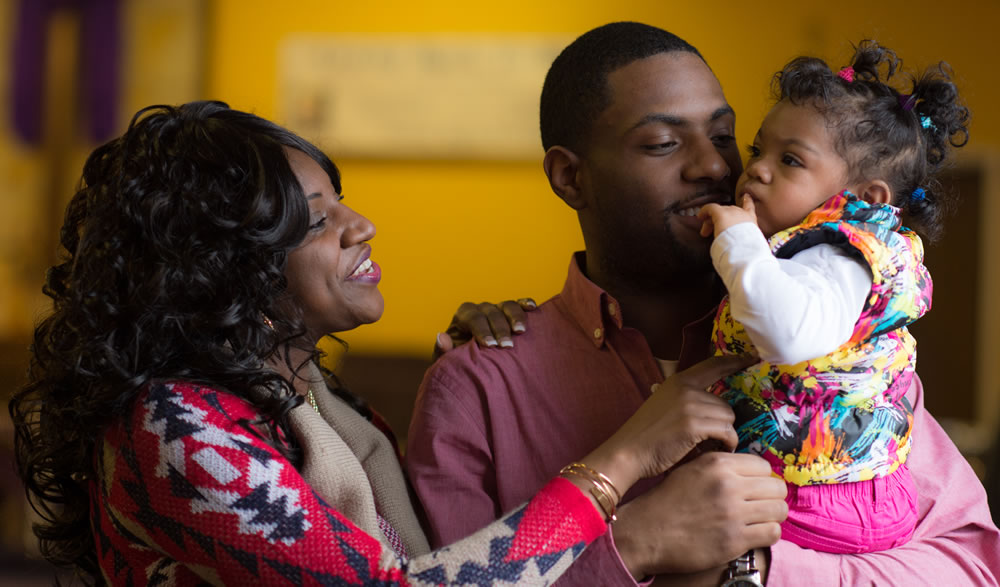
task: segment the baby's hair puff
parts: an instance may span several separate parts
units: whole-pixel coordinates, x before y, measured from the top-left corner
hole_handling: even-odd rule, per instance
[[[877,178],[886,181],[893,194],[892,204],[902,209],[907,224],[931,241],[940,236],[942,215],[951,210],[953,197],[939,188],[936,177],[948,161],[951,148],[964,146],[968,141],[969,110],[961,101],[948,64],[941,62],[917,76],[908,75],[908,90],[902,92],[890,83],[901,76],[902,62],[895,52],[866,39],[857,45],[851,65],[835,72],[822,60],[809,57],[797,57],[773,78],[772,89],[776,99],[815,106],[824,117],[834,136],[835,149],[848,165],[848,184]]]

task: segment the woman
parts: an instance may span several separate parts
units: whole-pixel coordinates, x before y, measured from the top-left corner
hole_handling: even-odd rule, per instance
[[[371,422],[371,412],[318,367],[318,339],[375,321],[381,316],[380,269],[370,258],[374,225],[344,205],[338,169],[319,149],[275,124],[216,102],[196,102],[177,107],[155,106],[139,112],[124,135],[95,150],[84,167],[81,187],[68,206],[61,237],[66,257],[49,271],[45,291],[54,301],[53,313],[36,328],[29,382],[11,399],[19,471],[45,523],[36,529],[44,554],[55,563],[77,567],[88,581],[110,584],[280,582],[435,584],[447,582],[546,584],[555,580],[590,541],[603,534],[621,496],[637,479],[662,473],[708,437],[734,447],[733,414],[720,400],[699,391],[720,376],[746,365],[741,358],[718,363],[669,381],[620,431],[541,490],[533,500],[467,539],[430,553],[411,506],[393,444]]]

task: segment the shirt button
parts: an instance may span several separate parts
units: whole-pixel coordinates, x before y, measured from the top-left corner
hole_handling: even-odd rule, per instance
[[[600,328],[596,328],[594,331],[594,336],[597,340],[598,339],[602,336],[602,329]]]
[[[614,304],[608,304],[608,311],[610,315],[615,316],[616,314],[616,308]]]
[[[650,387],[650,391],[651,393],[655,393],[657,390],[659,384],[657,383],[653,383]]]

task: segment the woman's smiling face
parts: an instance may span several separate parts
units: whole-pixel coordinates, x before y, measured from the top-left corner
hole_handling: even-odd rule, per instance
[[[377,321],[382,316],[384,301],[377,287],[381,277],[380,267],[370,259],[371,246],[366,242],[375,236],[375,225],[342,203],[342,196],[335,191],[329,177],[318,163],[301,151],[286,148],[289,161],[307,199],[310,212],[310,228],[302,244],[289,254],[285,274],[291,299],[300,309],[310,338],[317,340],[326,334],[350,330],[360,325]]]

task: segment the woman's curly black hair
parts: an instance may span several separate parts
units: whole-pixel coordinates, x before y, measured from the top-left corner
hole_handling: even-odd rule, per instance
[[[953,197],[939,188],[936,176],[945,164],[951,148],[964,146],[968,141],[969,109],[961,103],[948,65],[943,62],[917,76],[909,76],[909,89],[903,93],[891,85],[892,78],[900,72],[902,63],[895,53],[867,39],[857,46],[851,65],[853,75],[841,76],[819,58],[797,57],[774,76],[772,87],[775,98],[797,104],[810,103],[821,112],[835,135],[835,148],[848,164],[850,183],[876,178],[886,180],[893,194],[893,204],[902,210],[907,223],[931,241],[940,235],[942,216],[953,207]]]
[[[43,291],[53,300],[52,313],[35,329],[28,381],[11,399],[17,465],[31,502],[44,520],[34,528],[44,555],[57,565],[78,567],[88,580],[101,581],[90,526],[88,479],[94,476],[94,452],[107,425],[123,416],[135,396],[153,380],[178,379],[213,384],[253,401],[265,420],[245,423],[296,462],[300,459],[287,425],[287,412],[302,402],[285,379],[264,366],[267,357],[288,356],[287,350],[305,331],[301,317],[288,307],[284,271],[288,254],[305,239],[310,221],[306,199],[287,158],[286,148],[301,150],[324,169],[339,194],[340,174],[332,161],[317,148],[281,126],[218,102],[204,101],[177,106],[152,106],[137,113],[124,135],[96,149],[85,163],[79,189],[68,205],[60,236],[65,255],[48,273]],[[318,360],[316,348],[306,348],[313,360]]]

